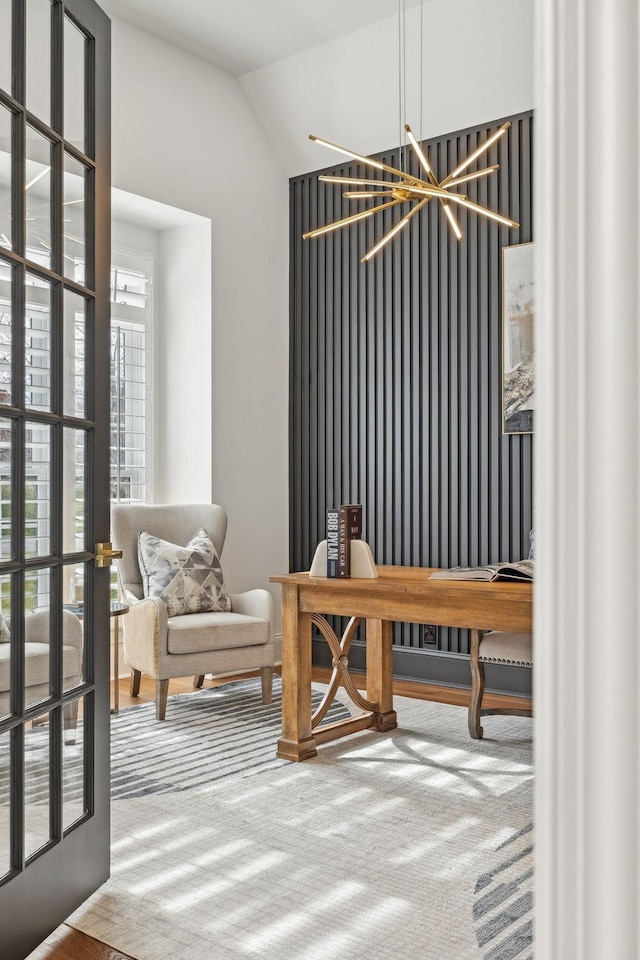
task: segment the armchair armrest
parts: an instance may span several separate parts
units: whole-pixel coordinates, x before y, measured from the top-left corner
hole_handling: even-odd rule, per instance
[[[269,642],[274,642],[275,636],[275,610],[273,598],[268,590],[258,588],[238,594],[230,594],[232,612],[263,619],[269,621]]]
[[[46,608],[33,612],[25,617],[25,641],[36,643],[50,643],[50,609]],[[81,656],[83,651],[83,634],[81,621],[71,612],[63,609],[62,617],[63,645],[75,647]]]
[[[124,636],[125,660],[128,665],[152,676],[156,676],[159,660],[167,655],[168,620],[167,607],[161,599],[152,596],[138,601],[127,592],[127,601],[130,605],[129,611],[122,619]]]

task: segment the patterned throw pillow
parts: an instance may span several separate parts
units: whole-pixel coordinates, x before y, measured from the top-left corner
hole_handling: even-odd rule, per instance
[[[210,611],[228,612],[231,608],[230,600],[224,588],[221,564],[214,544],[205,529],[200,529],[186,546],[178,546],[141,530],[138,539],[139,564],[143,579],[144,597],[159,597],[166,604],[169,616],[173,616]]]
[[[0,642],[10,642],[10,635],[9,626],[1,611],[0,612]]]

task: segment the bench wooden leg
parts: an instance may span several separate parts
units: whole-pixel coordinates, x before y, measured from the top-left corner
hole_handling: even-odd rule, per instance
[[[63,717],[64,739],[64,744],[75,744],[76,740],[76,732],[79,703],[78,699],[66,704],[63,707]]]
[[[479,659],[479,650],[481,631],[477,630],[471,630],[471,654],[470,658],[471,676],[471,694],[468,713],[468,725],[470,736],[474,739],[481,739],[483,735],[483,729],[480,722],[481,718],[481,709],[485,683],[484,665]]]
[[[140,687],[141,679],[141,671],[133,669],[131,670],[130,687],[130,696],[135,697],[139,696]]]

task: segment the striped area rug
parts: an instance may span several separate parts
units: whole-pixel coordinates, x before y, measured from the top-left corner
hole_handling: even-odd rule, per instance
[[[184,694],[170,698],[166,721],[159,724],[155,719],[155,704],[146,703],[130,707],[111,719],[112,799],[119,800],[161,793],[175,794],[231,777],[242,779],[287,763],[275,757],[275,745],[280,733],[281,719],[280,678],[274,677],[274,701],[269,705],[262,704],[259,681],[239,681],[223,687],[205,689],[197,694]],[[49,802],[49,729],[46,724],[29,731],[25,741],[25,801],[30,808]],[[64,798],[66,803],[80,802],[83,797],[82,751],[66,744],[63,759]],[[327,722],[348,717],[349,713],[340,702],[334,701],[327,715]],[[0,807],[9,804],[9,780],[0,776]],[[9,742],[0,744],[0,769],[9,762]],[[321,703],[322,693],[317,690],[311,694],[314,709]],[[80,720],[76,734],[78,743],[82,742],[82,724]]]
[[[113,800],[126,799],[161,793],[180,793],[203,787],[230,777],[241,779],[288,764],[274,755],[281,727],[281,680],[274,676],[274,695],[271,705],[262,704],[259,680],[239,681],[221,687],[205,689],[198,694],[183,694],[169,699],[166,719],[162,724],[155,721],[155,705],[144,704],[127,709],[112,719],[112,796]],[[334,701],[327,715],[327,722],[348,717],[349,713],[339,701]],[[323,694],[317,690],[312,693],[313,708],[319,706]]]
[[[395,697],[399,728],[386,734],[367,732],[320,747],[316,758],[297,765],[275,758],[280,718],[279,680],[272,707],[261,705],[259,680],[234,683],[213,690],[170,698],[165,723],[155,722],[152,704],[126,709],[113,722],[112,878],[68,922],[138,960],[363,960],[532,960],[532,721],[523,717],[486,717],[484,741],[469,739],[464,709]],[[346,704],[336,703],[331,719],[347,715]],[[317,686],[313,695],[316,705],[324,692]]]

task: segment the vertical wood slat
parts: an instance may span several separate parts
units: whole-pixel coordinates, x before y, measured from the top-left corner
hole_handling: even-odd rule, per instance
[[[520,230],[510,230],[460,208],[454,211],[464,235],[460,243],[453,238],[440,205],[432,201],[372,262],[360,264],[361,257],[403,213],[395,210],[313,240],[302,241],[302,231],[336,220],[357,208],[342,199],[338,188],[319,183],[315,174],[291,180],[291,269],[298,274],[291,280],[290,379],[290,569],[308,569],[317,541],[324,537],[326,507],[342,502],[364,503],[364,532],[378,562],[429,565],[476,564],[526,556],[532,511],[532,435],[502,435],[501,359],[502,355],[502,247],[532,239],[532,112],[511,117],[512,127],[478,165],[500,162],[500,172],[467,185],[470,198],[521,221]],[[505,121],[501,120],[428,141],[425,148],[441,177]],[[467,631],[438,629],[435,650],[466,654],[469,648]],[[426,648],[421,627],[397,626],[393,640],[398,645]],[[321,171],[346,176],[368,175],[368,171],[354,163]],[[393,166],[399,165],[398,150],[379,155]]]

